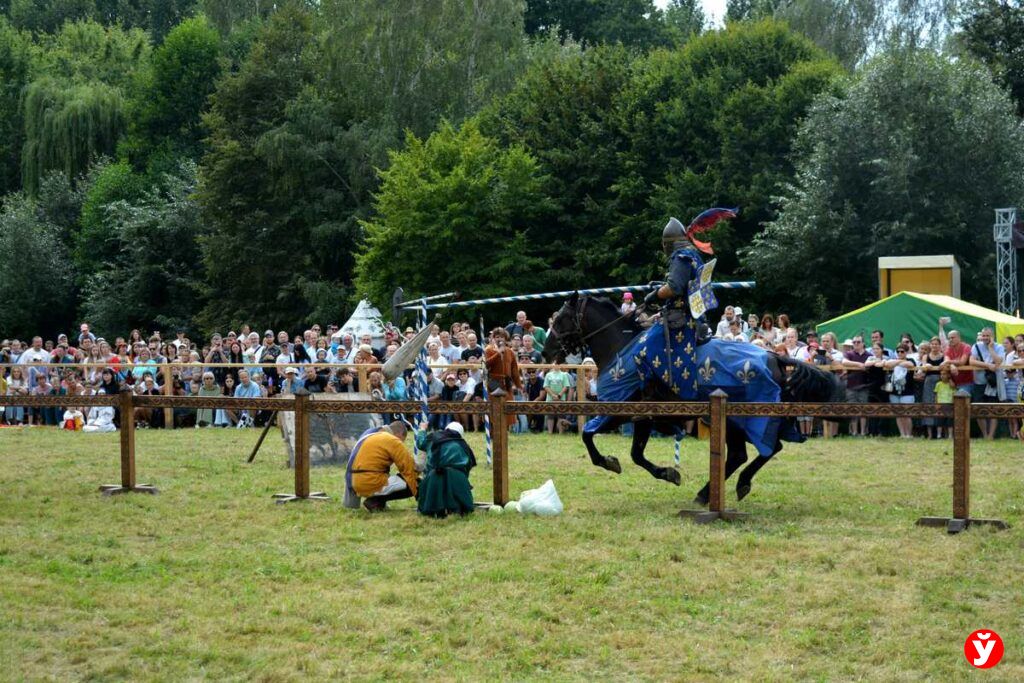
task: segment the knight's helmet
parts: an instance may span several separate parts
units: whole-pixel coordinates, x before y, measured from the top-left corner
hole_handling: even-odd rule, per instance
[[[693,246],[686,234],[686,229],[676,218],[672,217],[664,227],[662,237],[662,246],[666,255],[671,255],[678,249]]]

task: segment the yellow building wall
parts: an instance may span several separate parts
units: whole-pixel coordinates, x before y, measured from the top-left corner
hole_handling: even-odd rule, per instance
[[[952,268],[922,268],[920,269],[887,269],[880,271],[880,299],[902,291],[908,291],[929,294],[953,295]]]

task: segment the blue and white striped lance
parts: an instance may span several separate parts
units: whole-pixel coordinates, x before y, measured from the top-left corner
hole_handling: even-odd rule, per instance
[[[421,349],[416,364],[418,374],[421,406],[420,417],[420,423],[429,422],[429,405],[428,401],[429,393],[429,387],[427,381],[427,361],[428,353],[425,345]],[[427,324],[427,299],[421,300],[420,318],[421,328]],[[414,442],[414,451],[417,450]]]
[[[484,414],[485,446],[485,451],[486,461],[489,467],[492,463],[493,451],[491,427],[490,419],[488,414]],[[484,364],[481,374],[483,395],[485,402],[489,401],[489,393],[487,387],[487,373],[486,364]],[[485,339],[483,318],[481,315],[480,320],[480,340]]]
[[[568,297],[574,294],[585,295],[605,294],[650,291],[650,284],[625,286],[566,290],[554,292],[539,293],[461,301],[453,301],[441,303],[427,304],[426,309],[454,308],[501,303],[510,303],[535,300],[562,298]],[[753,289],[756,285],[756,281],[736,281],[734,282],[712,282],[710,286],[714,289]],[[401,307],[423,306],[423,300],[404,302],[397,306]],[[444,298],[441,296],[433,298]]]

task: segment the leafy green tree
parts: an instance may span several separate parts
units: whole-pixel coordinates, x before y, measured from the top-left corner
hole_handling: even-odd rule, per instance
[[[925,50],[905,50],[885,54],[871,61],[839,95],[826,95],[816,103],[801,129],[797,151],[797,177],[781,202],[780,213],[744,254],[745,268],[758,279],[757,297],[781,307],[797,318],[846,311],[875,297],[877,257],[952,252],[963,266],[965,298],[992,305],[994,258],[990,234],[994,208],[1019,204],[1024,186],[1024,134],[1007,95],[988,79],[982,67],[965,60],[953,60]],[[823,297],[822,311],[810,309],[815,297]]]
[[[682,45],[694,36],[699,35],[703,32],[707,24],[707,19],[700,0],[671,0],[664,12],[664,21],[667,35],[675,45]]]
[[[11,0],[8,11],[12,22],[17,27],[37,33],[55,33],[67,22],[72,22],[94,18],[96,11],[96,5],[94,0]]]
[[[99,330],[115,331],[138,327],[148,329],[170,329],[188,326],[199,307],[204,273],[198,239],[202,230],[201,211],[194,197],[196,182],[195,163],[186,160],[175,174],[166,174],[156,188],[145,191],[140,198],[133,201],[116,201],[104,206],[105,220],[119,249],[107,252],[105,262],[87,275],[83,290],[82,313]]]
[[[300,210],[295,212],[294,192],[300,189],[279,178],[259,147],[262,138],[285,123],[288,104],[313,81],[314,72],[306,51],[312,40],[310,14],[291,3],[270,17],[238,71],[223,77],[211,99],[211,107],[204,120],[210,132],[209,149],[202,162],[198,197],[209,232],[201,244],[209,283],[201,321],[208,327],[254,319],[273,326],[296,324],[307,304],[301,298],[297,280],[313,275],[308,227]]]
[[[13,28],[4,17],[0,16],[0,196],[20,188],[20,158],[23,141],[23,121],[21,103],[22,92],[30,78],[30,65],[29,38]]]
[[[1017,0],[1010,2],[1003,0],[977,0],[964,20],[957,40],[965,51],[987,65],[995,76],[996,81],[1008,89],[1015,102],[1019,116],[1024,114],[1024,6]]]
[[[25,189],[29,194],[36,194],[41,177],[51,170],[61,170],[67,178],[75,178],[86,170],[99,157],[113,154],[118,140],[125,128],[124,103],[119,91],[101,83],[68,86],[52,79],[44,79],[32,83],[26,90],[24,100],[25,141],[22,156],[22,178]]]
[[[157,169],[174,166],[181,156],[196,160],[201,156],[204,133],[201,118],[220,72],[220,37],[203,16],[182,22],[168,34],[164,43],[153,52],[148,67],[139,72],[128,107],[129,131],[122,152],[140,169],[154,162]]]
[[[101,161],[93,169],[87,187],[81,209],[80,228],[75,236],[72,256],[81,280],[99,270],[103,264],[120,253],[123,247],[116,227],[107,217],[107,207],[117,201],[132,203],[143,195],[146,183],[143,177],[135,173],[127,162],[105,163]]]
[[[355,122],[370,121],[375,128],[389,127],[390,142],[400,146],[406,129],[421,137],[428,135],[442,118],[457,123],[474,113],[494,95],[510,88],[523,62],[522,0],[494,0],[484,3],[468,3],[463,0],[443,0],[433,3],[410,3],[403,0],[389,0],[379,3],[354,3],[343,0],[326,0],[323,4],[324,51],[327,62],[326,89],[338,95],[338,105]]]
[[[481,113],[481,128],[507,145],[525,147],[538,162],[549,179],[545,191],[555,204],[543,221],[548,228],[533,237],[545,255],[549,280],[553,286],[579,286],[607,281],[616,264],[603,237],[618,222],[617,185],[623,173],[622,156],[630,146],[617,111],[622,94],[633,82],[636,59],[622,46],[600,46],[585,51],[565,49],[531,65],[511,93]]]
[[[257,0],[197,0],[198,7],[224,37],[228,36],[240,27],[251,22],[258,22],[270,16],[283,3],[267,2],[261,2]],[[309,2],[309,6],[314,6],[318,3]]]
[[[809,37],[820,47],[831,53],[850,71],[871,55],[890,47],[941,47],[956,25],[963,0],[728,0],[726,16],[727,21],[759,20],[771,17],[786,22],[791,28]]]
[[[807,40],[775,21],[729,25],[726,30],[703,35],[675,52],[654,52],[647,58],[633,88],[623,97],[622,116],[630,148],[624,155],[624,173],[617,183],[618,210],[621,216],[606,235],[606,248],[617,265],[612,272],[620,278],[641,279],[658,274],[649,268],[660,243],[660,227],[672,215],[685,222],[708,206],[739,206],[740,218],[724,225],[718,235],[720,276],[728,276],[738,267],[734,246],[748,242],[770,216],[770,199],[792,175],[791,146],[798,125],[816,95],[829,87],[839,73],[838,66]]]
[[[69,180],[76,178],[101,156],[113,154],[126,126],[125,105],[123,90],[137,69],[149,59],[149,44],[145,33],[139,30],[124,31],[117,27],[104,27],[94,22],[66,23],[56,36],[43,36],[35,48],[34,70],[43,75],[25,88],[23,100],[24,139],[21,160],[22,185],[31,195],[37,191],[40,179],[51,170],[61,170]]]
[[[213,231],[203,250],[217,291],[212,290],[203,320],[209,327],[230,320],[258,319],[292,326],[307,316],[341,317],[349,303],[355,254],[362,239],[360,220],[370,217],[372,197],[380,182],[375,170],[389,165],[388,151],[402,147],[405,130],[426,137],[444,115],[457,124],[497,92],[509,87],[525,53],[519,0],[474,4],[451,0],[428,5],[401,2],[353,3],[334,0],[320,4],[315,13],[297,2],[285,6],[268,19],[243,64],[220,82],[208,117],[210,151],[202,163],[201,201]],[[228,272],[244,275],[236,286]],[[289,264],[267,269],[266,262]]]
[[[544,34],[555,29],[562,40],[570,39],[588,45],[621,43],[626,46],[644,48],[667,44],[669,40],[662,13],[652,0],[528,0],[525,18],[525,28],[529,35]],[[684,3],[690,7],[694,3]]]
[[[74,299],[65,243],[61,238],[61,227],[50,222],[35,201],[20,193],[6,196],[0,215],[0,297],[6,304],[0,308],[0,327],[6,335],[27,338],[39,334],[53,334],[66,329],[71,317]]]
[[[494,139],[484,136],[472,120],[457,130],[446,122],[424,141],[409,135],[403,152],[393,152],[390,167],[383,172],[374,218],[366,222],[366,244],[357,261],[356,290],[383,306],[398,283],[415,292],[462,290],[484,297],[512,291],[530,291],[546,281],[546,260],[536,246],[544,227],[538,222],[547,204],[538,163],[521,147],[503,147]],[[471,268],[464,263],[466,255],[474,255]]]
[[[769,200],[793,174],[789,157],[796,128],[816,94],[829,87],[840,68],[809,42],[778,22],[732,24],[724,31],[703,34],[676,50],[657,50],[638,58],[623,48],[592,48],[582,53],[567,51],[532,65],[511,93],[481,114],[482,129],[509,144],[523,145],[539,162],[549,180],[545,188],[556,209],[543,220],[549,228],[538,236],[554,286],[595,285],[647,280],[659,274],[660,230],[670,215],[685,221],[710,205],[741,206],[740,219],[716,233],[721,274],[728,275],[739,267],[734,245],[744,244],[770,215]]]
[[[139,68],[148,62],[151,50],[149,39],[146,33],[139,29],[123,29],[118,26],[104,26],[92,20],[64,24],[57,33],[38,36],[34,49],[34,72],[41,76],[75,84],[100,82],[113,88],[122,89],[128,87]]]

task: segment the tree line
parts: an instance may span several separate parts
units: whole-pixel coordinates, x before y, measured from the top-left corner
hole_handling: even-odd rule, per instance
[[[714,233],[721,278],[757,278],[747,305],[817,320],[872,299],[877,255],[955,253],[965,267],[965,296],[988,305],[993,297],[992,208],[1017,204],[1024,188],[1021,122],[1024,70],[1018,54],[1024,11],[1017,2],[930,0],[732,0],[724,28],[709,28],[697,0],[674,0],[661,10],[650,0],[445,0],[379,3],[219,0],[12,0],[0,3],[0,292],[0,329],[6,337],[67,330],[74,320],[89,320],[100,332],[179,327],[201,333],[247,322],[279,328],[343,317],[365,295],[385,309],[395,286],[423,294],[454,290],[477,296],[645,281],[659,276],[659,229],[670,214],[686,220],[709,205],[740,206],[740,218]]]

